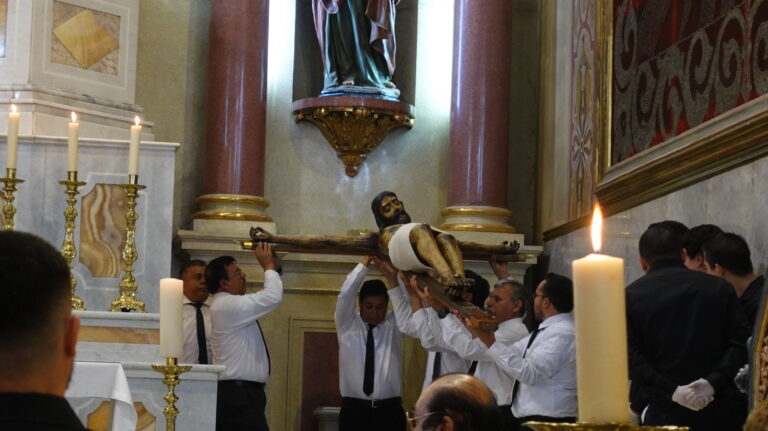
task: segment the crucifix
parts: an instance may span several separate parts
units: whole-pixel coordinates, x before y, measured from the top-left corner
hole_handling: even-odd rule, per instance
[[[498,261],[518,262],[526,259],[518,253],[519,243],[506,241],[499,245],[487,245],[471,242],[458,241],[449,233],[435,229],[427,224],[412,222],[402,203],[393,192],[385,191],[376,196],[370,205],[380,231],[353,235],[273,235],[260,227],[250,228],[251,240],[239,242],[244,249],[251,249],[258,242],[272,242],[274,251],[377,256],[389,259],[395,267],[407,274],[415,273],[419,284],[427,288],[436,299],[451,309],[457,310],[466,318],[474,320],[482,327],[495,327],[495,322],[481,310],[462,298],[465,289],[473,282],[464,276],[464,259],[477,260],[488,260],[494,255]]]

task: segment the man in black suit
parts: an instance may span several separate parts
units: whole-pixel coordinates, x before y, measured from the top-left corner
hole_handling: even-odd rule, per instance
[[[742,309],[732,287],[722,279],[697,271],[687,269],[683,264],[682,229],[680,223],[666,221],[650,225],[640,238],[639,247],[641,264],[646,274],[627,287],[627,319],[632,408],[640,414],[644,425],[679,425],[691,427],[691,431],[720,431],[741,429],[746,415],[746,399],[738,393],[732,378],[747,359],[745,343],[748,332]]]
[[[722,233],[707,241],[703,247],[705,270],[710,274],[720,277],[732,285],[744,310],[751,333],[755,323],[762,296],[762,292],[765,281],[764,277],[755,275],[753,269],[750,250],[748,245],[744,238],[734,233]]]
[[[6,304],[0,316],[0,430],[48,431],[86,430],[63,396],[72,372],[80,317],[71,313],[70,271],[67,263],[58,250],[40,238],[27,233],[5,231],[0,233],[0,296]]]

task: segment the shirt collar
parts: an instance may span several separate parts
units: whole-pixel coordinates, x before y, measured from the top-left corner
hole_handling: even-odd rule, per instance
[[[183,296],[183,304],[194,304],[196,303],[192,301],[184,295]],[[213,295],[209,295],[203,303],[204,305],[209,306]]]
[[[542,321],[539,326],[539,330],[557,323],[568,320],[572,319],[572,313],[559,313],[555,315],[549,317]]]
[[[509,319],[498,324],[499,328],[500,329],[505,328],[509,326],[521,324],[522,323],[522,319],[521,317],[517,317],[515,318]]]
[[[653,262],[650,266],[648,272],[652,272],[658,270],[672,267],[685,268],[685,266],[682,261],[683,260],[677,259],[660,259]]]

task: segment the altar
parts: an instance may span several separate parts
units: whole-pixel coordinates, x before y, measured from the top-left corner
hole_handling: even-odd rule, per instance
[[[162,381],[163,376],[152,368],[152,364],[164,364],[166,359],[159,356],[159,313],[126,313],[75,311],[81,318],[81,327],[78,340],[76,361],[72,381],[66,396],[81,420],[89,428],[95,431],[101,430],[128,431],[150,429],[165,430],[165,419],[163,411],[167,403],[163,398],[169,390]],[[175,404],[180,413],[176,420],[177,429],[200,430],[211,430],[215,429],[216,391],[218,376],[225,368],[220,365],[193,365],[192,370],[181,375],[181,383],[174,389],[179,399]]]

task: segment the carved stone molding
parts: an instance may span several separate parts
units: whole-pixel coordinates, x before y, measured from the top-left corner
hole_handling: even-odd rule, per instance
[[[309,121],[318,128],[345,165],[345,173],[352,178],[358,174],[358,166],[362,164],[368,153],[375,149],[392,130],[401,127],[412,128],[414,121],[414,106],[404,103],[371,98],[342,96],[302,99],[293,103],[293,111],[296,121]]]

